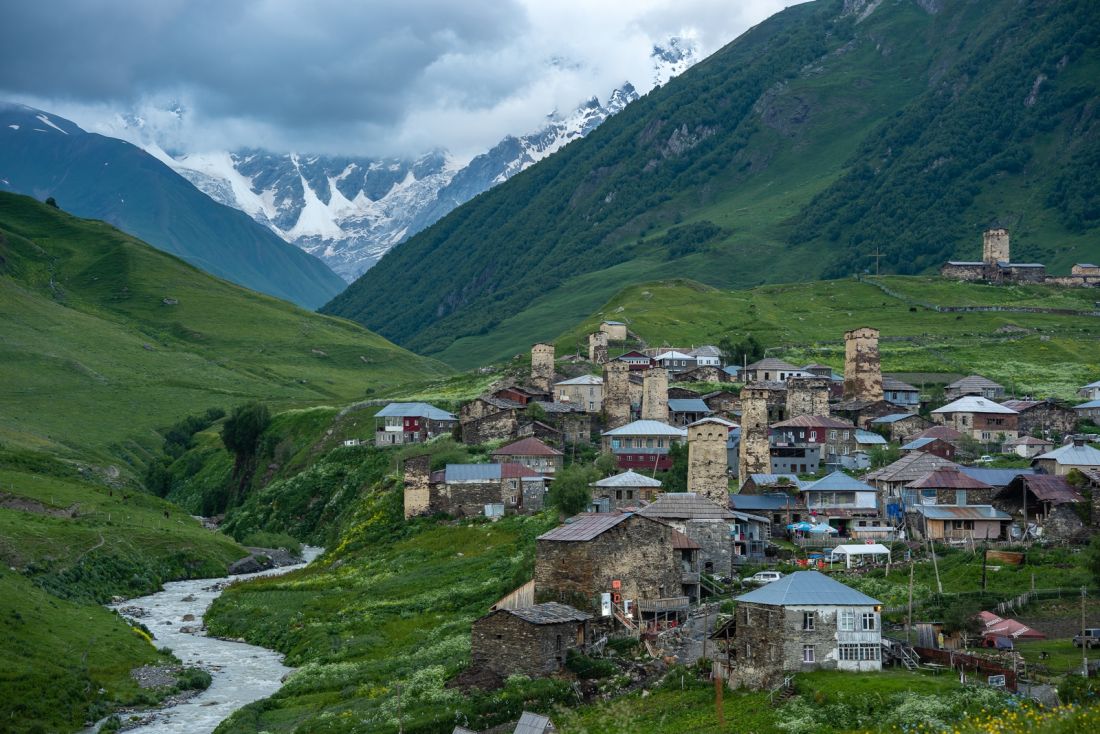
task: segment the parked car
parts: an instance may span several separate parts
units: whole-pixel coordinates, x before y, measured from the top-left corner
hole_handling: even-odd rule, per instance
[[[1073,642],[1074,646],[1079,648],[1083,645],[1088,648],[1100,647],[1100,628],[1086,628],[1083,635],[1079,634],[1073,637]]]
[[[762,571],[742,580],[742,584],[755,585],[764,585],[783,578],[783,573],[776,571]]]
[[[982,455],[974,462],[977,464],[988,464],[993,463],[994,459],[991,455]]]

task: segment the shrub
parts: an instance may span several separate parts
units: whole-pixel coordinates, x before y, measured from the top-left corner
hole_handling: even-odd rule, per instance
[[[186,668],[177,673],[177,687],[181,690],[195,690],[199,691],[207,689],[210,685],[212,681],[211,675],[207,672],[199,668]]]
[[[618,667],[609,660],[593,658],[571,648],[567,654],[566,668],[582,679],[597,679],[611,677],[619,672]]]

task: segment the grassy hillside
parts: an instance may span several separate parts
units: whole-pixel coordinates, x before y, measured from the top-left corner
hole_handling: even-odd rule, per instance
[[[0,194],[0,443],[70,455],[89,455],[104,461],[140,461],[146,451],[161,441],[154,431],[194,412],[260,398],[277,406],[351,402],[386,388],[445,374],[446,368],[404,350],[350,322],[314,314],[281,301],[220,281],[103,223],[82,220],[22,196]]]
[[[242,212],[217,203],[156,158],[128,142],[85,132],[72,122],[29,107],[0,102],[0,191],[27,194],[42,200],[53,196],[63,208],[80,216],[104,220],[166,252],[172,253],[211,274],[309,308],[316,308],[344,289],[344,282],[318,259],[287,243]]]
[[[914,273],[936,267],[947,255],[974,257],[983,228],[995,223],[1012,227],[1017,258],[1046,261],[1054,272],[1099,256],[1095,192],[1082,182],[1095,178],[1093,104],[1099,67],[1100,7],[1088,2],[878,3],[869,15],[844,14],[840,0],[821,0],[787,9],[616,116],[585,138],[474,200],[401,246],[323,310],[357,319],[400,343],[460,366],[549,337],[629,284],[681,276],[724,288],[847,275],[872,268],[878,251],[884,272]]]
[[[1093,316],[1005,311],[943,312],[934,307],[1050,308],[1082,313],[1094,310],[1095,293],[1090,289],[1064,289],[1047,286],[1000,287],[952,282],[933,277],[889,277],[764,286],[745,291],[722,291],[690,281],[665,281],[628,287],[555,341],[560,350],[573,350],[605,317],[623,321],[651,346],[716,343],[726,336],[738,341],[751,332],[769,351],[799,365],[819,361],[843,370],[843,331],[864,325],[880,329],[883,370],[891,372],[981,373],[1020,393],[1053,394],[1071,398],[1078,387],[1095,379],[1100,370],[1100,318]]]

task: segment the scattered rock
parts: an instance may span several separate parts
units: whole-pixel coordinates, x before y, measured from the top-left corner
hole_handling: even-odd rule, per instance
[[[184,615],[183,616],[181,620],[186,622],[191,621],[195,621],[195,618],[196,619],[194,614],[189,613]]]
[[[196,600],[194,594],[190,594],[186,596],[180,601],[187,602],[193,602]]]
[[[147,689],[171,686],[175,686],[177,682],[176,676],[180,669],[180,666],[158,665],[147,665],[131,670],[131,677],[138,683],[139,687]]]
[[[231,564],[228,568],[228,575],[236,575],[253,573],[272,568],[274,564],[269,556],[264,556],[250,555]]]

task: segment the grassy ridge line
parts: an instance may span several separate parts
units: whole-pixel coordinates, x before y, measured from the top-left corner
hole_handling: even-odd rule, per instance
[[[92,455],[103,462],[153,447],[159,442],[154,430],[198,410],[261,398],[279,407],[351,402],[374,392],[445,375],[448,368],[400,348],[349,321],[311,313],[281,301],[220,281],[103,223],[78,219],[25,197],[0,194],[0,442],[69,455]]]

